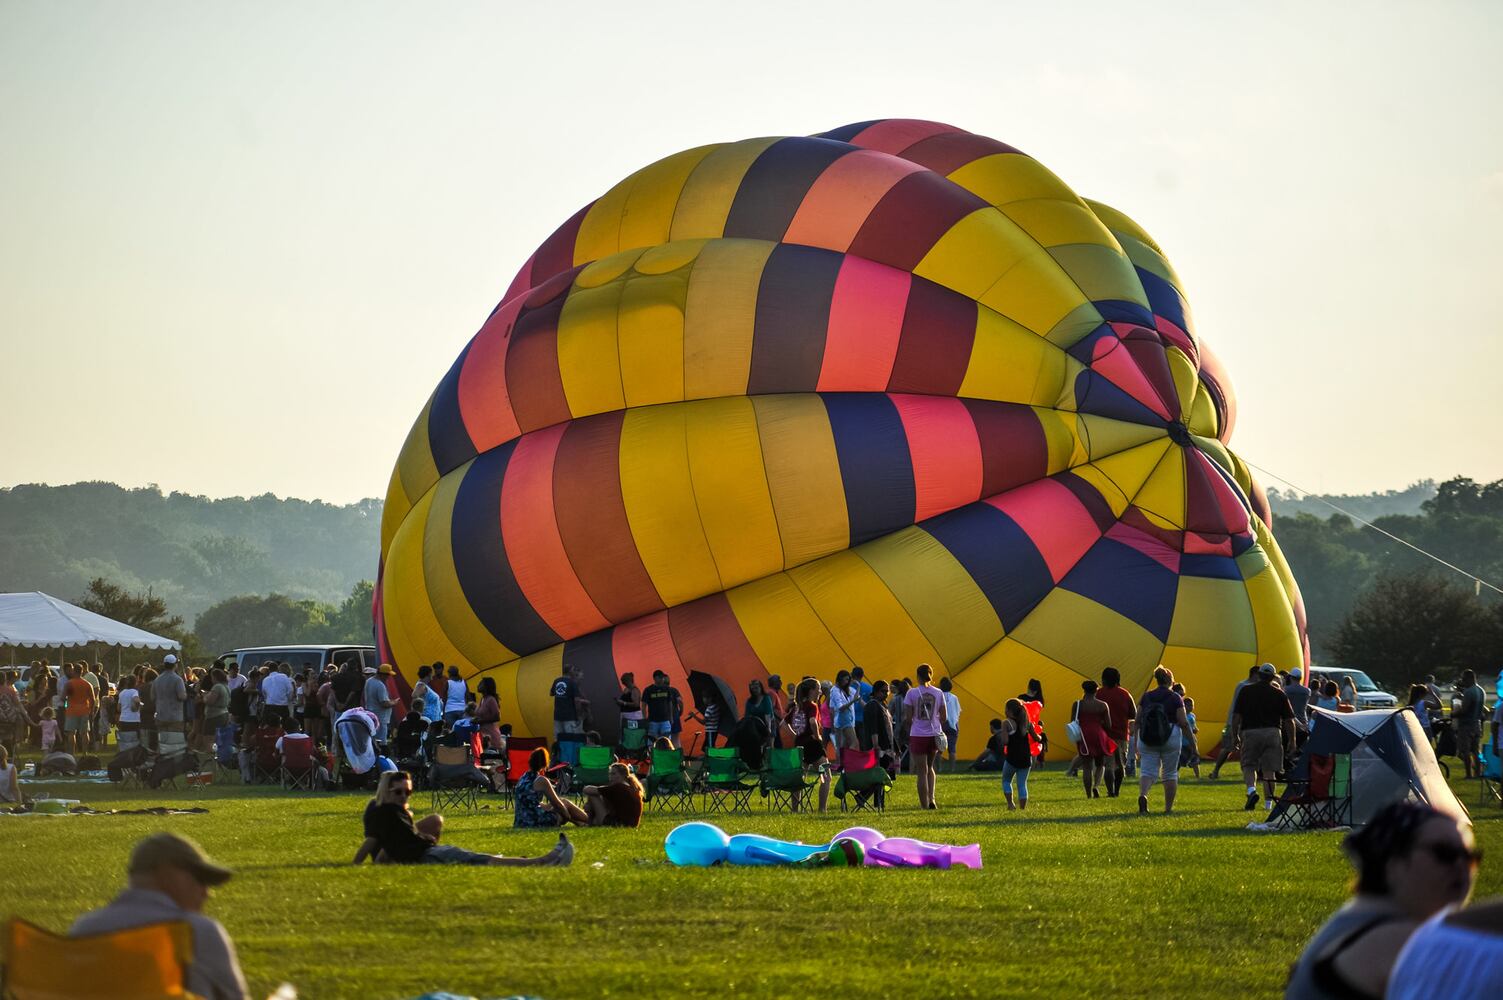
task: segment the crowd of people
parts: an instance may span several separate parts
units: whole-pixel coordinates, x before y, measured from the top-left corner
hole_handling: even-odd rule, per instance
[[[114,676],[97,662],[0,671],[0,802],[21,802],[15,757],[24,747],[81,757],[103,749],[112,734],[118,747],[215,749],[228,737],[238,748],[264,737],[334,744],[336,723],[354,713],[366,717],[375,749],[407,762],[430,741],[458,741],[485,758],[504,757],[511,736],[492,677],[470,686],[458,668],[438,663],[420,666],[409,689],[399,684],[390,667],[349,662],[297,669],[283,661],[188,670],[170,655]],[[1399,802],[1386,808],[1342,843],[1358,874],[1351,900],[1317,932],[1291,970],[1286,996],[1294,1000],[1340,997],[1437,997],[1433,964],[1465,944],[1470,961],[1445,983],[1496,984],[1503,975],[1503,902],[1464,908],[1480,858],[1468,825],[1419,803]],[[644,689],[624,673],[614,705],[622,731],[642,728],[650,747],[681,750],[685,721],[701,722],[707,746],[731,745],[747,761],[759,762],[771,748],[797,749],[805,766],[822,777],[820,803],[845,750],[869,753],[893,774],[913,773],[920,808],[938,809],[938,774],[956,769],[961,706],[948,679],[919,663],[912,678],[869,681],[860,667],[817,678],[752,680],[741,707],[705,700],[695,715],[663,670]],[[1089,799],[1117,798],[1128,779],[1138,777],[1137,811],[1148,813],[1153,786],[1162,784],[1164,812],[1174,811],[1180,769],[1200,770],[1195,702],[1168,668],[1160,665],[1136,698],[1114,667],[1081,684],[1064,735],[1074,754],[1068,768]],[[163,919],[187,919],[194,930],[192,980],[205,996],[241,997],[245,986],[224,928],[200,913],[210,888],[230,876],[188,840],[160,833],[138,844],[128,867],[129,886],[111,905],[79,919],[74,933],[100,932]],[[638,826],[644,807],[644,788],[630,763],[616,760],[601,783],[570,790],[566,765],[577,761],[579,746],[600,745],[577,669],[566,669],[551,683],[553,744],[529,749],[525,774],[509,784],[516,827]],[[1273,806],[1276,781],[1321,721],[1315,710],[1354,711],[1356,687],[1332,679],[1307,688],[1300,667],[1282,671],[1265,662],[1237,683],[1210,776],[1215,779],[1235,752],[1246,789],[1245,809]],[[572,863],[575,848],[562,830],[551,851],[527,858],[476,851],[445,842],[443,816],[413,814],[414,773],[386,767],[365,810],[354,862],[554,868]],[[1007,809],[1028,809],[1030,775],[1048,755],[1042,683],[1032,679],[989,725],[989,739],[970,769],[999,772]],[[1404,708],[1432,739],[1449,729],[1467,777],[1482,773],[1478,753],[1488,717],[1486,692],[1470,670],[1457,678],[1449,703],[1433,677],[1412,686]],[[1491,747],[1497,754],[1503,715],[1503,703],[1492,711]]]

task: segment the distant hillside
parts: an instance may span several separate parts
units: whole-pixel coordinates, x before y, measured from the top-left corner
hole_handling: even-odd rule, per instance
[[[266,495],[252,498],[211,499],[178,493],[164,495],[156,488],[128,489],[104,481],[60,486],[26,485],[0,490],[0,591],[43,591],[70,601],[83,594],[90,580],[100,576],[136,592],[150,588],[165,599],[171,612],[191,622],[204,609],[231,596],[274,592],[339,605],[358,581],[376,577],[382,502],[373,498],[345,506]]]
[[[1267,489],[1270,505],[1275,515],[1292,516],[1303,513],[1324,519],[1336,512],[1324,500],[1366,520],[1392,515],[1407,516],[1419,515],[1422,511],[1422,505],[1437,494],[1436,481],[1427,479],[1413,484],[1400,491],[1389,491],[1357,495],[1302,495],[1293,490]]]

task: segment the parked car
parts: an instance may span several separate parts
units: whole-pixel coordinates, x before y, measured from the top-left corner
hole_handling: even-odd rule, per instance
[[[1311,684],[1331,680],[1339,685],[1344,677],[1351,677],[1356,686],[1357,698],[1355,707],[1359,710],[1382,709],[1392,709],[1398,707],[1399,701],[1394,695],[1383,690],[1363,671],[1355,669],[1313,666],[1309,670]]]
[[[339,666],[352,661],[362,667],[377,667],[379,663],[375,647],[343,644],[302,644],[278,646],[249,647],[228,651],[216,658],[215,665],[225,668],[237,663],[242,674],[264,662],[290,662],[295,674],[308,667],[320,672],[327,664]]]

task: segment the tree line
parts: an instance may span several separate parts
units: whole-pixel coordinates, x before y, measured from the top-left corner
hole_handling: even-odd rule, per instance
[[[1323,519],[1306,512],[1280,517],[1276,510],[1274,533],[1299,584],[1306,606],[1314,662],[1363,669],[1388,688],[1402,692],[1404,685],[1431,672],[1445,677],[1468,667],[1494,676],[1503,664],[1503,602],[1494,591],[1339,513]],[[1415,514],[1394,514],[1370,518],[1373,525],[1489,582],[1503,586],[1503,480],[1484,484],[1459,476],[1440,484]]]

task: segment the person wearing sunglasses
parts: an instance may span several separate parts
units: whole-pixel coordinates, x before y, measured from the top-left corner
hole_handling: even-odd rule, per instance
[[[1445,908],[1463,903],[1469,897],[1481,855],[1474,847],[1470,825],[1421,803],[1404,800],[1383,807],[1365,826],[1345,837],[1342,847],[1357,871],[1353,895],[1313,936],[1291,971],[1285,994],[1286,1000],[1381,1000],[1397,957],[1417,927]]]
[[[408,804],[413,790],[411,775],[401,771],[391,771],[381,774],[375,798],[367,805],[364,817],[365,838],[353,861],[359,866],[368,856],[379,862],[478,865],[485,866],[566,866],[572,862],[574,848],[562,833],[555,847],[544,855],[532,858],[515,858],[469,851],[452,845],[438,843],[444,820],[435,813],[415,822]]]

